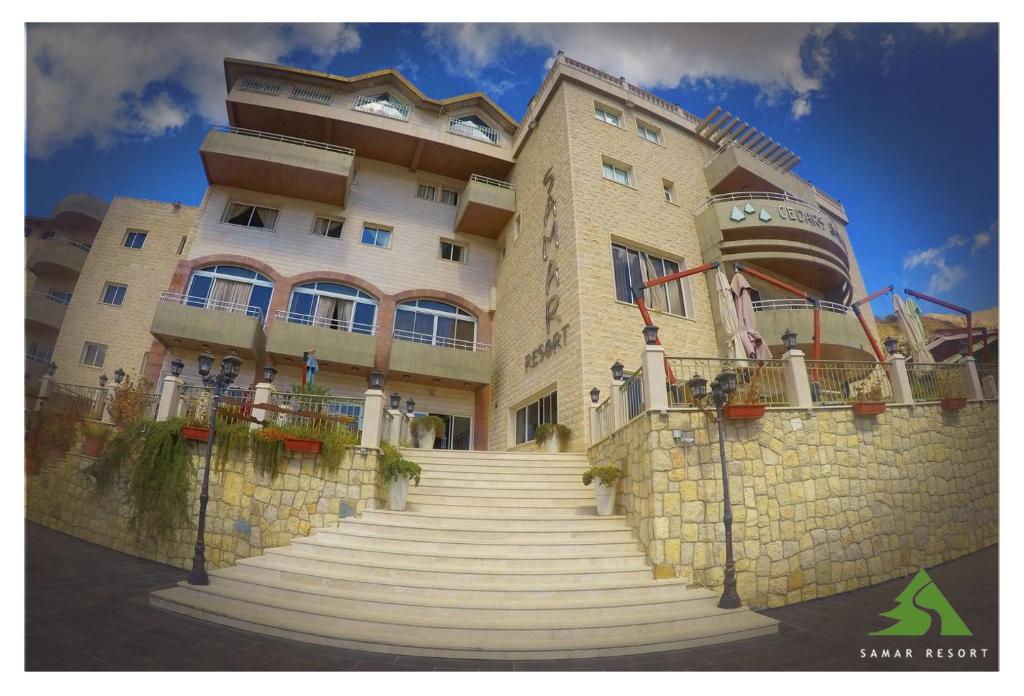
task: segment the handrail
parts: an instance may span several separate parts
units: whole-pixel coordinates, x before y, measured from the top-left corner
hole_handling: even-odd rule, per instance
[[[48,292],[35,290],[25,293],[29,296],[39,297],[55,303],[57,304],[66,306],[71,302],[70,297],[65,301],[62,299],[54,296]]]
[[[263,139],[281,142],[330,151],[353,156],[355,155],[355,149],[348,147],[344,147],[322,142],[267,132],[230,126],[212,125],[211,130],[236,134]]]
[[[809,206],[817,208],[817,204],[787,193],[767,192],[737,192],[712,195],[705,197],[705,201],[694,212],[699,213],[715,204],[723,202],[742,200],[767,200],[791,202]]]
[[[514,185],[506,181],[495,179],[477,174],[471,174],[470,181],[476,181],[493,186],[513,191],[515,190]]]
[[[392,101],[385,101],[373,98],[373,95],[358,95],[353,102],[352,109],[397,120],[407,121],[409,117],[410,109],[407,105]],[[367,108],[372,106],[383,107],[388,107],[401,114],[388,113],[386,109],[380,108]]]
[[[24,355],[26,360],[46,365],[49,366],[52,360],[52,356],[48,358],[43,356],[37,355],[30,353],[25,353]]]
[[[163,291],[160,296],[160,301],[165,302],[184,305],[200,309],[205,309],[217,311],[238,312],[258,319],[262,322],[264,318],[260,307],[243,303],[233,303],[197,296],[193,296],[167,291]]]
[[[500,133],[496,130],[487,126],[475,124],[470,125],[453,117],[449,122],[448,132],[484,142],[488,142],[495,145],[500,145]]]
[[[392,339],[401,340],[447,348],[453,348],[476,351],[484,351],[492,349],[490,345],[461,339],[448,338],[424,333],[394,329],[392,333]]]
[[[76,242],[72,240],[60,237],[55,237],[45,240],[43,240],[44,244],[53,243],[60,243],[80,249],[87,253],[91,252],[92,245]],[[43,248],[42,246],[38,248]]]
[[[312,315],[290,312],[286,310],[276,310],[274,316],[275,320],[280,320],[296,324],[321,327],[332,329],[365,334],[368,330],[369,335],[376,335],[377,325],[323,318]]]
[[[752,302],[754,311],[768,311],[784,309],[814,309],[814,304],[809,301],[795,298],[785,298],[783,299],[776,299],[756,300]],[[849,314],[852,310],[846,305],[828,301],[820,300],[816,303],[821,310],[842,314]]]

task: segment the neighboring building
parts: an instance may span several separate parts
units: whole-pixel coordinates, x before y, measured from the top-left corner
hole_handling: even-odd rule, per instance
[[[199,150],[209,187],[198,209],[117,198],[104,218],[54,353],[60,381],[94,384],[100,373],[122,367],[156,382],[175,354],[186,362],[186,379],[195,380],[196,355],[207,346],[218,355],[235,348],[245,361],[240,382],[248,386],[268,361],[279,368],[278,387],[300,381],[304,353],[314,348],[320,369],[317,380],[338,395],[360,396],[374,367],[387,374],[385,389],[416,401],[416,411],[441,415],[448,425],[436,446],[460,449],[505,449],[529,443],[537,423],[557,420],[573,429],[573,450],[589,443],[588,391],[608,382],[608,367],[618,358],[634,371],[643,328],[629,290],[638,280],[717,260],[731,276],[735,261],[774,275],[822,302],[822,358],[873,359],[866,338],[846,304],[866,295],[840,203],[789,171],[800,158],[718,109],[702,120],[632,84],[559,55],[519,124],[482,93],[433,100],[392,69],[351,77],[232,59],[225,60],[228,127],[213,127]],[[712,276],[697,275],[647,294],[670,356],[722,355],[728,336],[720,336]],[[807,352],[812,339],[811,307],[751,278],[756,291],[759,328],[778,356],[784,329],[794,329]],[[133,229],[148,233],[141,250],[128,243]],[[122,308],[105,299],[123,286]]]
[[[936,331],[936,335],[926,344],[926,348],[932,355],[937,363],[956,362],[960,360],[962,355],[962,350],[966,345],[967,333],[965,329],[947,329]],[[984,327],[972,327],[973,341],[972,349],[975,360],[980,364],[994,363],[998,362],[998,329],[988,329]]]

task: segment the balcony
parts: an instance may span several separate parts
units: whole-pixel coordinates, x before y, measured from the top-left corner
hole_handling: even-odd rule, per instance
[[[746,148],[731,142],[717,150],[705,164],[704,171],[709,189],[712,193],[727,193],[747,190],[760,191],[787,192],[805,200],[814,200],[812,188],[805,180],[789,171],[763,158]]]
[[[30,396],[34,396],[38,394],[39,386],[39,382],[42,376],[47,373],[51,362],[50,359],[27,353],[25,355],[25,386],[26,394]]]
[[[241,357],[250,359],[262,357],[265,344],[262,313],[258,307],[217,301],[201,297],[193,297],[164,291],[161,295],[150,329],[151,334],[166,346],[173,348],[208,349],[216,353],[225,353],[235,349]]]
[[[319,369],[335,372],[355,373],[368,375],[373,366],[376,349],[376,327],[321,319],[312,316],[290,313],[282,310],[275,313],[274,321],[269,328],[265,350],[279,364],[293,363],[299,365],[303,354],[311,348],[315,348]]]
[[[67,308],[67,303],[57,299],[45,292],[34,291],[26,294],[26,325],[46,330],[57,331],[61,328]]]
[[[780,338],[788,328],[798,335],[798,348],[806,353],[807,359],[813,359],[813,307],[811,303],[800,299],[755,300],[754,307],[758,331],[767,342],[774,356],[780,356],[786,351]],[[821,360],[847,360],[851,361],[876,360],[873,351],[852,309],[842,304],[820,301]]]
[[[516,211],[516,191],[510,183],[473,174],[462,196],[456,217],[455,231],[491,238],[497,238]]]
[[[355,152],[351,149],[325,143],[241,128],[213,127],[200,147],[200,154],[209,183],[316,201],[344,207],[347,201]]]
[[[84,229],[94,231],[98,230],[105,216],[109,206],[105,200],[91,194],[80,192],[73,192],[63,197],[55,206],[51,215],[60,227],[71,229]]]
[[[850,287],[850,269],[849,254],[842,236],[830,218],[815,205],[795,196],[769,192],[712,195],[696,212],[696,225],[705,262],[718,260],[727,262],[746,261],[787,277],[810,288],[826,293],[843,286]]]
[[[474,387],[490,383],[492,358],[489,345],[396,330],[393,334],[390,356],[389,371],[391,376],[403,380],[431,384],[440,384],[457,388]]]
[[[74,241],[56,238],[43,242],[28,258],[28,269],[39,276],[51,276],[67,278],[77,278],[80,274],[91,247]]]

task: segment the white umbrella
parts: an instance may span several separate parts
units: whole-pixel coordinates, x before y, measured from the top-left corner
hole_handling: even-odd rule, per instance
[[[716,274],[717,294],[718,305],[723,335],[728,336],[725,357],[729,359],[742,359],[747,357],[743,348],[741,340],[738,334],[739,330],[735,302],[729,282],[724,273],[719,269]]]
[[[734,298],[739,329],[738,333],[745,356],[752,359],[765,360],[771,359],[772,355],[766,343],[756,329],[756,320],[752,300],[750,295],[751,287],[743,275],[737,271],[732,278],[731,291]]]
[[[921,317],[920,309],[913,299],[909,300],[905,303],[898,294],[893,293],[893,305],[900,327],[907,339],[912,358],[916,364],[929,364],[934,363],[934,358],[926,347],[927,340]]]

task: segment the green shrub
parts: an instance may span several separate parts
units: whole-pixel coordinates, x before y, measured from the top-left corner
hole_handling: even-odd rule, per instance
[[[228,418],[222,422],[218,419],[215,441],[216,449],[214,464],[218,470],[223,470],[229,458],[232,457],[243,462],[251,447],[251,432],[248,422]]]
[[[344,428],[336,428],[325,432],[321,431],[318,436],[322,444],[321,451],[317,458],[314,470],[326,474],[335,475],[340,467],[343,459],[357,441],[357,436],[355,432]]]
[[[83,421],[79,413],[62,413],[43,409],[30,412],[26,426],[26,454],[32,459],[41,461],[52,453],[58,458],[63,458],[77,441],[78,433]]]
[[[128,473],[127,494],[129,509],[129,526],[140,536],[155,540],[169,539],[179,530],[191,525],[189,495],[195,485],[189,444],[180,434],[181,423],[177,421],[144,422],[141,428],[143,439],[136,458]]]
[[[623,472],[618,467],[610,466],[604,467],[592,467],[582,474],[582,480],[584,484],[589,486],[595,478],[604,486],[615,487],[617,480],[623,476]]]
[[[537,426],[534,433],[534,441],[538,444],[542,444],[553,437],[557,437],[561,442],[566,442],[571,436],[571,430],[566,426],[559,424],[544,423]]]
[[[413,462],[403,458],[396,448],[386,443],[381,443],[382,453],[378,465],[380,481],[385,484],[389,484],[401,477],[414,480],[415,486],[419,485],[422,471],[420,466]]]
[[[130,375],[124,378],[123,383],[116,388],[108,390],[106,408],[115,426],[121,429],[146,418],[150,408],[152,384],[143,378],[133,381]]]
[[[82,436],[103,442],[107,442],[113,435],[113,431],[110,426],[98,421],[84,421],[81,427]]]
[[[444,422],[440,417],[432,415],[418,415],[411,421],[411,432],[417,435],[421,432],[432,430],[437,435],[444,433]]]
[[[282,473],[285,460],[284,439],[288,436],[282,429],[275,427],[265,427],[252,434],[250,447],[253,454],[253,460],[254,470],[259,474],[272,480]]]

